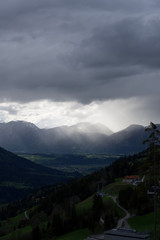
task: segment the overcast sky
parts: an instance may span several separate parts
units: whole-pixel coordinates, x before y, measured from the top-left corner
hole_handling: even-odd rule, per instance
[[[62,125],[70,125],[80,122],[100,122],[106,125],[115,132],[133,123],[147,125],[152,121],[160,124],[160,0],[154,0],[38,0],[6,0],[0,2],[0,122],[7,122],[13,120],[24,120],[32,122],[41,127],[52,127]]]

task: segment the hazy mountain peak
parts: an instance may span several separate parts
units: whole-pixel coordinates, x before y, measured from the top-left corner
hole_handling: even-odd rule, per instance
[[[14,126],[27,127],[37,129],[39,128],[34,124],[30,122],[18,120],[19,121],[11,121],[7,123],[6,124],[10,126]]]
[[[146,139],[147,135],[144,127],[140,125],[136,124],[131,125],[125,129],[115,133],[102,124],[98,123],[81,122],[72,126],[63,126],[50,129],[40,129],[34,125],[34,124],[22,121],[12,121],[7,124],[5,123],[0,124],[0,146],[12,151],[35,152],[43,153],[47,152],[70,153],[81,152],[79,153],[97,152],[102,153],[100,152],[114,153],[116,152],[121,153],[136,152],[141,150],[145,147],[142,143],[144,139]]]
[[[125,129],[125,130],[130,131],[132,131],[142,129],[144,128],[144,126],[136,124],[132,124]]]
[[[82,122],[77,124],[76,124],[70,127],[73,130],[77,131],[81,133],[87,133],[85,134],[89,133],[87,134],[93,133],[97,133],[101,134],[110,135],[113,133],[109,128],[100,123],[92,123],[86,122]]]

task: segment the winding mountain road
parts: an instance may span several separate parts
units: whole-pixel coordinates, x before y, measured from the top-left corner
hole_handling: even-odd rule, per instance
[[[124,226],[122,226],[126,229],[131,229],[130,225],[128,224],[127,219],[131,217],[130,213],[125,209],[121,206],[119,204],[117,201],[117,198],[112,196],[111,197],[115,203],[116,203],[118,207],[122,209],[126,214],[125,217],[121,218],[118,222],[116,228],[121,228],[123,223],[124,223]]]
[[[29,220],[29,217],[26,210],[24,213],[26,219]]]

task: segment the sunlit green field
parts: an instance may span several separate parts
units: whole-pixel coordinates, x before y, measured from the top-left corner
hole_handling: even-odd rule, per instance
[[[42,165],[49,167],[66,172],[72,172],[76,171],[84,175],[91,173],[109,165],[114,161],[120,157],[122,155],[109,155],[105,154],[81,155],[65,155],[45,154],[34,154],[20,153],[19,156],[26,158],[29,160]]]

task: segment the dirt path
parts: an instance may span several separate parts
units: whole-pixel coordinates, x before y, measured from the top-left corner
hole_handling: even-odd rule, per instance
[[[121,228],[123,223],[124,223],[123,227],[127,229],[131,229],[130,225],[128,224],[127,219],[131,217],[130,213],[125,209],[121,206],[119,204],[117,201],[117,198],[116,197],[112,197],[111,195],[111,197],[115,203],[116,203],[118,207],[122,209],[126,214],[126,216],[119,220],[117,224],[117,228]]]

